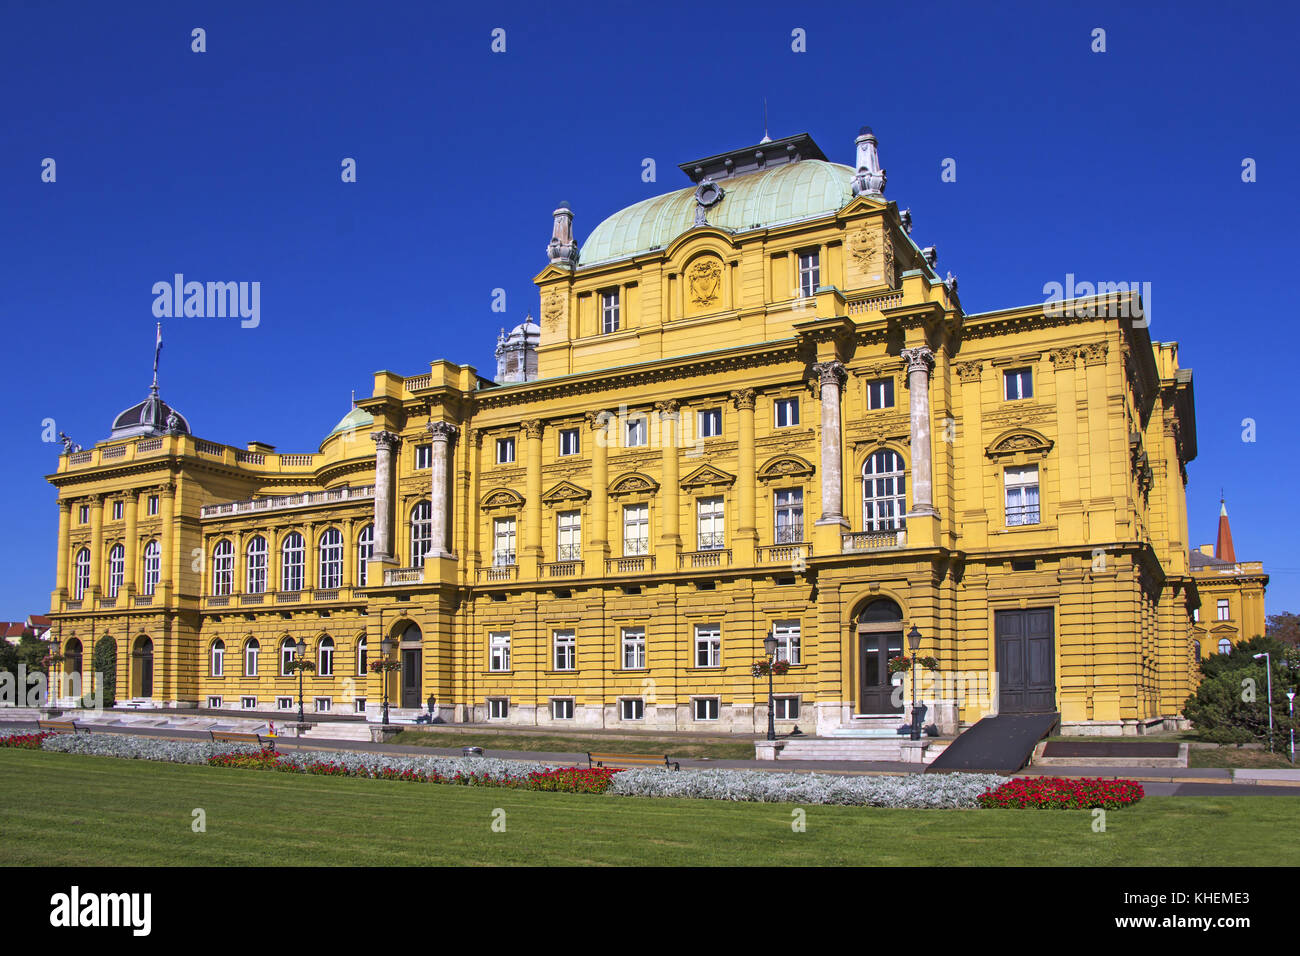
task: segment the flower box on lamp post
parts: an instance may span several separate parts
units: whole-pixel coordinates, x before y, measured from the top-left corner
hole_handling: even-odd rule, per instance
[[[383,683],[383,706],[381,726],[372,730],[372,738],[377,741],[382,741],[396,731],[389,725],[389,674],[400,669],[400,661],[391,659],[391,655],[397,643],[389,637],[380,642],[381,658],[370,663],[369,670],[380,675]]]
[[[305,640],[300,638],[295,646],[296,656],[285,665],[285,669],[290,673],[297,672],[299,685],[298,692],[298,722],[295,726],[299,737],[310,728],[310,724],[306,722],[303,707],[303,674],[307,671],[315,671],[315,664],[307,656],[308,645]]]

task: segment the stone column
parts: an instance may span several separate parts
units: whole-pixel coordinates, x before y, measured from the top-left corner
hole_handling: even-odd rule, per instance
[[[907,366],[907,383],[910,393],[910,432],[912,492],[913,503],[909,515],[938,515],[932,500],[932,453],[930,427],[930,408],[929,391],[930,375],[935,363],[934,351],[924,345],[916,348],[905,348],[900,353]]]
[[[343,538],[343,560],[341,584],[344,589],[351,590],[355,584],[354,565],[357,552],[357,544],[355,538],[355,523],[353,518],[346,518],[343,522],[342,532]]]
[[[680,413],[678,400],[669,400],[656,403],[655,409],[659,419],[659,434],[662,458],[662,479],[660,499],[660,544],[673,552],[681,545],[680,521],[679,453]],[[670,566],[661,566],[660,570],[676,569],[675,559]]]
[[[56,591],[62,598],[66,598],[68,594],[67,580],[70,561],[69,547],[70,515],[72,504],[70,500],[63,499],[58,501],[59,510],[57,564],[56,569]]]
[[[756,507],[755,390],[750,387],[731,392],[730,397],[737,411],[738,427],[738,468],[737,485],[738,507],[738,534],[733,546],[737,565],[752,564],[754,557],[753,551],[757,543]]]
[[[175,585],[174,570],[176,557],[175,553],[174,510],[175,485],[169,482],[160,489],[160,520],[162,528],[160,562],[160,575],[159,588],[165,596],[165,603],[173,602],[175,595]],[[131,646],[128,641],[128,653]]]
[[[92,497],[91,512],[90,581],[89,592],[97,597],[103,594],[104,561],[102,528],[105,499],[104,494],[97,494]]]
[[[842,467],[841,387],[848,376],[843,365],[839,360],[813,364],[813,371],[818,375],[821,399],[821,480],[822,513],[816,524],[821,525],[839,525],[848,529],[849,523],[843,514]]]
[[[448,492],[448,446],[459,430],[455,424],[435,421],[428,424],[427,429],[432,439],[431,516],[431,550],[428,554],[433,557],[453,557],[449,540],[449,524],[450,504]]]
[[[393,534],[393,513],[395,497],[395,467],[396,453],[401,444],[401,438],[394,432],[380,431],[370,434],[376,446],[374,506],[374,549],[373,560],[391,564],[395,562]],[[382,583],[374,580],[373,584]]]
[[[594,445],[592,452],[592,472],[591,523],[590,544],[598,562],[602,562],[609,552],[608,531],[608,473],[609,413],[605,411],[586,414],[586,419]],[[603,563],[596,565],[595,570],[603,574]]]
[[[537,566],[542,556],[542,508],[541,504],[542,484],[541,470],[543,422],[539,420],[523,421],[526,447],[526,484],[525,539],[524,557],[528,559],[531,575],[535,577],[537,573]],[[524,561],[520,561],[521,576],[525,574]]]

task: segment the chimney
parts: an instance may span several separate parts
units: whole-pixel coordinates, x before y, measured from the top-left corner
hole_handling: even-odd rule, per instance
[[[1226,507],[1223,499],[1221,496],[1221,508],[1219,517],[1218,534],[1215,546],[1215,557],[1228,562],[1236,563],[1235,555]]]

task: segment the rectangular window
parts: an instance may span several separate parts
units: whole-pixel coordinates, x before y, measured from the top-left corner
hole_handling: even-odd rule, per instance
[[[1229,600],[1220,598],[1217,602],[1217,620],[1224,621],[1230,620]]]
[[[1193,609],[1192,615],[1192,619],[1195,623],[1200,621],[1199,614],[1199,608],[1195,608],[1197,609]]]
[[[719,437],[722,433],[722,414],[719,408],[699,410],[697,414],[697,435],[702,438]]]
[[[326,713],[330,712],[332,699],[328,697],[318,697],[314,699],[314,708],[316,713]]]
[[[626,721],[634,721],[644,719],[644,703],[642,699],[637,698],[635,699],[620,699],[619,703],[620,715],[620,719]]]
[[[602,324],[602,332],[606,334],[617,332],[620,327],[620,294],[618,289],[601,292]]]
[[[553,698],[550,700],[551,708],[551,715],[553,719],[573,719],[574,713],[574,701],[570,698]]]
[[[557,561],[565,562],[581,560],[581,511],[564,511],[557,515]]]
[[[112,516],[113,520],[121,520],[123,517],[123,502],[119,501],[114,501],[112,504]]]
[[[799,718],[799,698],[795,696],[775,696],[774,701],[774,719],[779,720],[795,720]]]
[[[648,511],[648,504],[626,505],[623,510],[624,528],[624,556],[630,556],[644,555],[648,553],[649,532]]]
[[[724,549],[725,539],[723,497],[719,496],[697,499],[698,537],[697,550],[702,551]]]
[[[803,489],[784,489],[775,491],[775,544],[801,543],[804,539],[803,518]]]
[[[291,711],[294,707],[294,701],[292,697],[276,697],[276,709],[282,711]]]
[[[209,696],[207,699],[207,707],[211,709],[220,709],[223,705],[223,701],[221,697],[217,696]]]
[[[79,509],[79,524],[85,524],[89,523],[90,517],[90,509],[88,505],[81,505]]]
[[[580,435],[579,430],[575,428],[569,429],[562,429],[558,432],[559,438],[559,456],[577,455],[580,451]]]
[[[558,671],[576,670],[576,638],[574,630],[558,630],[553,632],[554,656],[554,669]]]
[[[776,659],[794,665],[801,664],[801,621],[778,621],[773,626],[773,634],[777,640]]]
[[[695,639],[695,667],[720,667],[720,626],[716,624],[695,625],[694,631]]]
[[[894,379],[890,377],[867,382],[867,406],[869,410],[874,410],[894,407],[895,402],[894,395]]]
[[[364,714],[366,709],[366,698],[354,698],[354,713]]]
[[[245,676],[252,677],[258,676],[258,671],[260,651],[257,641],[253,640],[248,643],[245,648]]]
[[[646,644],[644,628],[637,628],[623,627],[621,631],[622,667],[627,670],[639,670],[646,668]]]
[[[247,548],[246,575],[246,592],[250,594],[258,594],[266,592],[268,555],[266,539],[259,535],[252,540]]]
[[[779,398],[774,401],[774,421],[775,427],[791,427],[799,424],[799,403],[797,398]]]
[[[252,710],[256,709],[257,705],[256,697],[252,696],[241,697],[241,709],[248,710]]]
[[[158,515],[159,511],[159,499],[157,495],[150,495],[147,500],[147,515],[152,516]]]
[[[1038,524],[1040,519],[1038,469],[1036,465],[1005,468],[1004,476],[1006,501],[1006,523],[1007,527]]]
[[[718,697],[692,698],[694,719],[698,721],[717,720],[719,716],[720,705]]]
[[[498,438],[496,441],[496,464],[502,464],[513,463],[515,460],[515,440],[512,436],[508,438]]]
[[[415,470],[431,469],[432,465],[432,444],[420,444],[415,447]]]
[[[800,296],[805,298],[813,296],[820,284],[819,251],[814,250],[803,252],[798,254]]]
[[[498,720],[507,719],[509,712],[509,703],[507,698],[487,698],[488,719]]]
[[[1033,393],[1032,384],[1032,373],[1030,368],[1021,368],[1004,371],[1005,400],[1012,400],[1031,398]]]
[[[625,447],[642,447],[647,445],[648,437],[647,419],[643,417],[639,417],[626,420],[625,439]]]
[[[490,652],[489,667],[490,671],[510,671],[510,632],[490,632],[489,637],[489,648]]]
[[[494,518],[494,540],[493,565],[497,567],[510,566],[516,564],[516,518]]]

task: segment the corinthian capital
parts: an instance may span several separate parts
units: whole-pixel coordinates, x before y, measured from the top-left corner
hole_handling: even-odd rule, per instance
[[[756,401],[756,391],[752,388],[741,388],[731,392],[729,396],[737,409],[754,409]]]
[[[812,366],[812,370],[817,377],[820,385],[824,387],[831,385],[837,386],[842,385],[847,378],[847,373],[843,364],[837,360],[821,363],[817,363]]]
[[[460,429],[454,424],[449,422],[435,421],[428,422],[427,430],[434,441],[446,442],[454,439]]]
[[[928,375],[935,365],[935,358],[933,350],[925,346],[919,347],[902,349],[900,353],[901,358],[907,363],[907,370],[909,374],[918,371],[923,371]]]
[[[521,422],[527,438],[541,438],[543,432],[543,422],[538,419],[534,419]]]
[[[371,433],[370,437],[376,444],[378,450],[395,451],[400,445],[402,440],[398,434],[386,430]]]
[[[655,409],[661,419],[674,419],[679,416],[680,402],[674,398],[669,400],[661,401],[655,403]]]
[[[594,412],[586,412],[584,416],[588,428],[594,431],[604,431],[614,416],[607,409]]]

